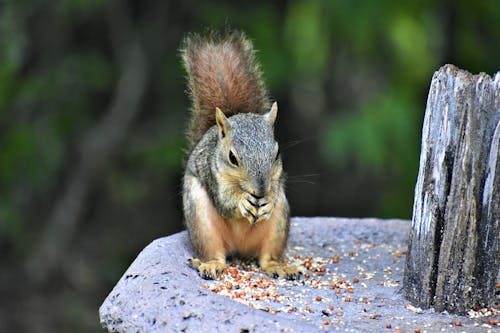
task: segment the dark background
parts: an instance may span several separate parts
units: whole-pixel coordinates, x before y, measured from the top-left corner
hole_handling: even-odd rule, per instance
[[[188,104],[184,74],[177,49],[185,33],[229,26],[244,30],[254,41],[272,98],[280,103],[277,130],[289,179],[287,189],[293,215],[411,218],[413,189],[418,169],[421,127],[428,87],[434,71],[447,62],[475,73],[482,71],[492,74],[500,68],[500,2],[490,1],[314,1],[255,1],[245,4],[232,1],[137,1],[83,0],[49,1],[0,1],[0,332],[99,332],[98,306],[140,250],[154,239],[182,230],[181,186]]]

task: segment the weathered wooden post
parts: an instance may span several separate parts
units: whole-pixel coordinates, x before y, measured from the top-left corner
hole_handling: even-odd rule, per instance
[[[412,228],[404,276],[404,294],[414,305],[425,308],[432,307],[437,310],[464,313],[476,306],[489,306],[495,302],[495,291],[500,262],[500,71],[492,78],[485,74],[474,75],[447,64],[434,74],[430,88],[423,127],[420,166],[415,192],[413,212]]]

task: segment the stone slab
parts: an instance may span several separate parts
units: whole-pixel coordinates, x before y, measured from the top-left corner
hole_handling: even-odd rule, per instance
[[[401,332],[414,332],[417,327],[423,332],[479,332],[498,331],[498,327],[492,326],[487,322],[500,319],[499,315],[475,318],[417,309],[407,305],[401,294],[405,254],[411,221],[399,220],[324,218],[293,218],[286,257],[291,263],[299,265],[304,269],[305,276],[299,281],[278,281],[266,290],[277,297],[271,300],[264,297],[259,301],[250,296],[255,290],[248,292],[247,299],[232,300],[222,294],[234,297],[236,290],[211,291],[231,279],[227,273],[221,281],[206,281],[200,278],[195,270],[188,267],[187,260],[192,254],[185,231],[155,240],[143,250],[122,277],[101,306],[99,312],[101,323],[109,332],[310,332],[326,330],[334,330],[342,332],[392,332],[399,328]],[[253,267],[249,273],[252,281],[272,281]],[[481,316],[483,312],[471,312],[471,316]],[[313,263],[307,271],[307,262]]]

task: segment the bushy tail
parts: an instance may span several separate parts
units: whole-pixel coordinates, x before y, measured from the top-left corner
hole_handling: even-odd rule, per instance
[[[255,59],[255,52],[251,42],[242,32],[232,31],[223,34],[209,33],[205,35],[192,34],[185,38],[181,51],[182,57],[187,72],[189,89],[192,102],[192,110],[191,121],[188,135],[192,144],[196,143],[210,127],[215,124],[215,108],[218,107],[228,116],[239,113],[264,113],[268,111],[270,104],[264,84],[261,77],[261,70]]]

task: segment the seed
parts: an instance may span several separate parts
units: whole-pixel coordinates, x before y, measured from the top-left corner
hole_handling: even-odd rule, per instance
[[[304,277],[309,278],[310,276],[310,274],[309,273],[305,273],[304,276]]]
[[[369,319],[376,319],[376,315],[375,314],[371,314],[369,317]]]
[[[334,264],[338,263],[340,258],[339,257],[338,255],[334,255],[333,258],[333,262]]]
[[[324,267],[320,267],[319,270],[321,272],[325,272],[326,270],[327,269],[323,266]]]
[[[324,325],[328,325],[329,323],[329,321],[328,320],[324,320],[323,323]]]
[[[339,311],[339,312],[336,313],[336,315],[340,317],[343,316],[343,313]]]
[[[354,289],[353,288],[349,288],[346,290],[350,293],[354,293]]]
[[[359,278],[355,277],[353,280],[353,283],[358,283],[359,282]]]
[[[336,294],[340,294],[340,289],[336,289],[335,292]]]
[[[498,321],[490,319],[488,322],[489,325],[494,326],[498,325]]]
[[[389,328],[393,328],[392,327],[391,323],[387,323],[386,326],[386,328],[391,329]]]
[[[318,297],[317,295],[315,299],[317,300],[315,301],[321,301],[322,300],[322,296],[318,295]]]
[[[399,328],[396,328],[395,331],[395,333],[400,333],[401,332]]]
[[[334,306],[332,305],[331,305],[327,308],[331,311],[335,310],[334,309]]]
[[[310,306],[306,306],[305,310],[308,312],[312,312],[311,307]]]
[[[270,310],[269,306],[265,306],[263,309],[264,311],[269,312]]]
[[[456,321],[452,324],[454,324],[454,326],[462,326],[462,323],[460,321]]]
[[[420,327],[419,329],[418,327],[414,329],[414,333],[421,333]]]
[[[347,295],[344,299],[345,302],[350,302],[351,300],[352,299],[348,296]]]

